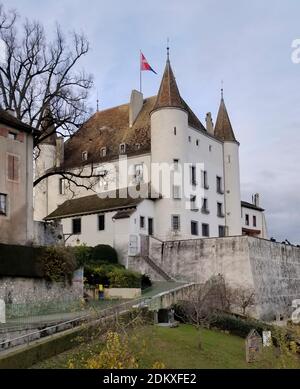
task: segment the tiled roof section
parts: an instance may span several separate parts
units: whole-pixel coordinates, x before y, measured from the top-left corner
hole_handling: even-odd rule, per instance
[[[156,97],[151,97],[144,100],[143,107],[136,120],[133,126],[129,128],[129,103],[95,113],[65,144],[65,167],[72,167],[83,165],[82,158],[82,151],[88,151],[88,157],[86,164],[107,161],[119,157],[119,148],[122,143],[126,144],[126,155],[136,155],[150,152],[151,148],[150,119],[150,113],[153,107]],[[106,157],[102,157],[100,152],[102,148],[106,148]]]
[[[253,204],[248,202],[242,201],[241,204],[241,206],[245,208],[252,209],[263,212],[264,210],[264,209]]]
[[[65,168],[78,167],[87,164],[108,161],[119,157],[119,147],[121,143],[126,143],[126,153],[128,156],[149,153],[151,149],[150,113],[153,109],[157,96],[144,99],[143,107],[136,120],[133,126],[129,128],[129,103],[95,113],[65,144]],[[203,131],[206,131],[203,125],[186,103],[182,99],[182,104],[184,108],[188,113],[188,120],[190,126]],[[88,161],[82,162],[82,151],[88,151]],[[106,156],[102,157],[100,152],[102,148],[106,148]]]
[[[33,133],[33,131],[34,131],[32,127],[24,123],[20,120],[15,117],[6,111],[0,109],[0,123],[2,123],[6,125],[21,131],[29,133]]]
[[[97,213],[122,210],[134,208],[141,202],[145,199],[140,197],[136,198],[133,198],[128,195],[125,197],[123,194],[120,198],[119,191],[116,191],[116,195],[112,192],[107,192],[107,197],[103,198],[96,194],[94,195],[68,200],[61,205],[53,212],[44,219],[47,220],[51,220],[65,218],[69,217],[86,215],[90,214]]]
[[[185,105],[182,100],[179,91],[174,74],[172,70],[171,65],[168,58],[166,65],[161,83],[154,108],[154,110],[161,108],[168,107],[174,107],[184,109],[186,109]]]
[[[223,141],[237,141],[235,137],[234,133],[229,117],[225,104],[223,97],[222,96],[217,118],[214,132],[215,136]]]

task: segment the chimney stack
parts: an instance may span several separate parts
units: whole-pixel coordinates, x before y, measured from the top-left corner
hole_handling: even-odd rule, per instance
[[[260,197],[258,193],[254,194],[252,197],[252,201],[253,205],[255,205],[257,207],[261,206],[260,205],[260,200],[259,196]]]
[[[138,90],[133,90],[131,94],[129,109],[129,126],[132,127],[141,110],[143,106],[143,95],[142,93],[137,91]]]
[[[214,127],[211,113],[209,111],[206,115],[206,128],[207,132],[213,135],[214,135]]]

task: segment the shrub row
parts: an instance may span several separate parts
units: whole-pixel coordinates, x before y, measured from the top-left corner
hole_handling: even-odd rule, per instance
[[[57,282],[66,280],[71,281],[73,272],[78,268],[75,255],[72,249],[64,247],[41,247],[19,246],[0,244],[0,277],[11,277],[34,278],[43,278],[52,281],[57,281]]]
[[[216,313],[211,315],[211,316],[208,320],[210,326],[217,328],[221,330],[228,331],[232,334],[239,336],[245,339],[249,333],[252,329],[256,329],[259,334],[262,335],[263,331],[267,331],[272,329],[272,327],[258,320],[246,317],[243,317],[236,315],[224,313]]]
[[[89,264],[84,266],[84,273],[87,285],[93,286],[101,284],[108,287],[117,288],[140,288],[145,289],[152,285],[151,281],[148,276],[132,271],[126,269],[120,265],[105,264],[97,265]]]

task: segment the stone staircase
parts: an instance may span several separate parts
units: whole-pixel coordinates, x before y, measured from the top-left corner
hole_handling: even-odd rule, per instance
[[[160,267],[148,256],[145,255],[142,257],[147,264],[155,271],[165,280],[170,282],[174,282],[178,280],[176,280],[170,276]]]

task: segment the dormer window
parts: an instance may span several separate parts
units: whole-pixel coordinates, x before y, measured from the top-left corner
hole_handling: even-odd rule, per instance
[[[127,144],[124,143],[120,144],[119,149],[120,154],[125,154],[126,152],[126,145]]]
[[[87,161],[88,157],[88,152],[87,151],[83,151],[82,154],[82,161]]]
[[[106,157],[107,153],[107,149],[108,148],[104,147],[102,149],[101,147],[100,154],[101,157]]]

